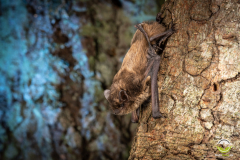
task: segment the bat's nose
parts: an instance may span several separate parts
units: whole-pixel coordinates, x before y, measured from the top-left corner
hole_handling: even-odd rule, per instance
[[[121,108],[115,109],[113,109],[112,113],[116,115],[120,114],[122,110],[122,106]]]

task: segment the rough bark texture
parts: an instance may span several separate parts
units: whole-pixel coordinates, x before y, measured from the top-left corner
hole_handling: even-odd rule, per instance
[[[102,0],[0,0],[0,160],[113,160],[122,160],[128,158],[133,138],[138,124],[131,123],[130,116],[116,116],[110,113],[107,102],[103,94],[104,89],[108,88],[114,76],[121,65],[123,57],[129,48],[132,37],[135,31],[134,25],[143,21],[154,19],[158,11],[155,1]]]
[[[169,38],[163,53],[164,57],[161,63],[158,78],[158,82],[160,102],[160,110],[166,118],[153,119],[151,113],[151,103],[146,107],[142,106],[139,125],[131,151],[129,159],[208,159],[239,159],[240,155],[240,56],[239,52],[240,30],[239,26],[240,14],[240,1],[236,0],[202,0],[198,1],[190,0],[168,0],[161,8],[164,18],[163,22],[168,24],[173,20],[177,25],[178,31]],[[228,139],[231,143],[233,147],[228,153],[227,157],[223,157],[216,147],[219,140]]]

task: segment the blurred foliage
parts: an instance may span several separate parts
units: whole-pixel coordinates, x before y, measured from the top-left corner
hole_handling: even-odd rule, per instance
[[[131,38],[135,30],[133,25],[147,20],[154,20],[159,8],[154,1],[141,1],[79,0],[36,0],[8,1],[0,0],[0,8],[0,98],[0,159],[14,160],[19,159],[29,160],[36,159],[60,159],[64,160],[85,159],[127,159],[135,131],[136,125],[130,124],[130,116],[114,116],[108,110],[108,104],[103,95],[103,90],[110,86],[113,77],[121,65],[122,60],[130,45]]]

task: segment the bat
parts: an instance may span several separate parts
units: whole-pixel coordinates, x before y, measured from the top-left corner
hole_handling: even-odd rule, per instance
[[[118,115],[122,115],[127,114],[132,112],[132,116],[131,121],[137,124],[138,120],[139,108],[143,102],[151,96],[152,110],[152,114],[153,118],[158,118],[162,117],[162,116],[159,110],[159,101],[158,92],[157,77],[161,60],[161,57],[157,53],[162,50],[160,46],[170,35],[174,33],[175,29],[173,22],[171,28],[166,31],[166,27],[161,24],[161,14],[158,14],[155,22],[144,22],[134,26],[138,29],[135,33],[131,42],[131,46],[124,58],[122,65],[120,69],[114,77],[112,84],[110,88],[104,91],[104,95],[110,104],[110,108],[112,109],[112,113]],[[151,87],[149,87],[149,83],[151,83]],[[148,91],[151,90],[151,93]]]

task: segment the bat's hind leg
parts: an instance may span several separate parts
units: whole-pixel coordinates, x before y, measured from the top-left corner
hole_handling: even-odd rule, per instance
[[[150,41],[157,40],[155,39],[160,39],[158,45],[159,46],[160,46],[162,42],[166,40],[168,37],[174,33],[176,29],[175,28],[175,23],[174,25],[172,21],[171,25],[172,27],[166,31],[162,33],[155,35],[151,37],[150,36]]]

